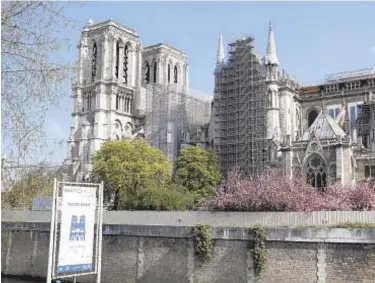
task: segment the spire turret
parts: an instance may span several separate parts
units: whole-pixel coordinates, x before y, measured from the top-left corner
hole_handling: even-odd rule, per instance
[[[276,50],[274,34],[271,23],[270,21],[269,26],[268,40],[267,49],[266,60],[266,64],[273,65],[279,65],[279,62],[276,54]]]
[[[221,64],[224,63],[224,47],[223,42],[222,33],[220,33],[218,44],[217,55],[217,64]]]

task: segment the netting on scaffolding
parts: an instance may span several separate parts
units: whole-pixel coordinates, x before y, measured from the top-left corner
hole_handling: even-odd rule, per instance
[[[249,175],[253,176],[260,173],[265,168],[267,160],[266,124],[265,95],[265,83],[261,71],[261,62],[254,52],[253,41],[253,37],[242,37],[229,44],[229,55],[228,62],[216,72],[215,103],[215,150],[219,155],[222,168],[225,174],[234,167],[239,168]]]
[[[200,138],[197,135],[199,130],[203,127],[208,127],[208,123],[210,122],[211,112],[211,100],[206,97],[199,97],[195,91],[190,91],[189,95],[186,95],[185,100],[184,111],[186,116],[184,117],[185,121],[183,130],[188,133],[189,133],[189,137],[191,141],[196,141]]]
[[[171,160],[175,159],[180,149],[186,133],[194,133],[198,127],[208,123],[210,114],[209,110],[209,102],[206,103],[204,100],[198,98],[177,90],[175,85],[167,85],[151,84],[146,86],[145,137],[150,141],[151,145],[163,151],[168,157]]]

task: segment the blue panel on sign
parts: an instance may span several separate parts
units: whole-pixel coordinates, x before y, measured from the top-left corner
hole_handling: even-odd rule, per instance
[[[52,209],[52,197],[35,197],[33,200],[32,210],[37,211],[51,211]]]
[[[71,219],[70,239],[70,241],[85,241],[85,231],[86,233],[85,224],[85,216],[83,215],[81,215],[78,222],[78,217],[75,215],[73,215]]]
[[[92,266],[92,264],[79,264],[77,265],[73,265],[57,266],[56,271],[56,273],[60,274],[63,273],[82,272],[84,271],[88,272],[93,271]]]

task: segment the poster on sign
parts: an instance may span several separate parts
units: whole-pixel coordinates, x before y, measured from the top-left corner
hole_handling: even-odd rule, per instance
[[[63,186],[62,190],[61,209],[61,223],[56,271],[57,274],[61,274],[83,272],[90,272],[95,270],[93,255],[95,242],[94,241],[95,216],[96,208],[96,187]]]

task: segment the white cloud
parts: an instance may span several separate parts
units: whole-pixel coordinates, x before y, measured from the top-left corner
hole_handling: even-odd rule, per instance
[[[372,48],[371,47],[369,51],[374,54],[375,54],[375,44]]]

